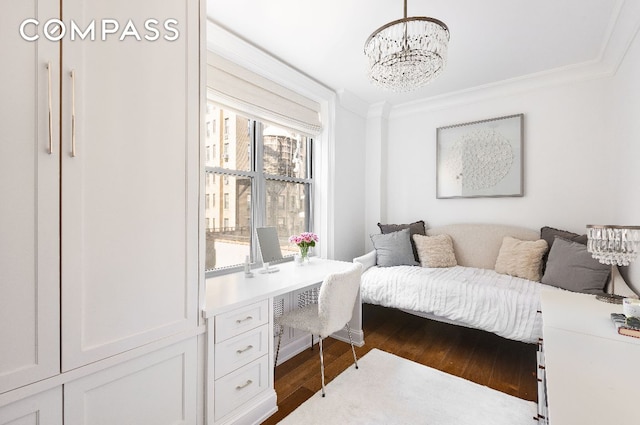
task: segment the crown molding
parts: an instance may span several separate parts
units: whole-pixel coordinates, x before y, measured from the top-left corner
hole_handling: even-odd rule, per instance
[[[370,105],[368,110],[367,117],[369,119],[376,119],[378,118],[385,119],[389,118],[391,110],[391,104],[386,101],[381,101]]]
[[[471,103],[479,102],[551,87],[604,78],[611,78],[616,74],[637,34],[640,29],[640,2],[631,0],[617,0],[610,20],[608,34],[597,57],[589,61],[492,83],[396,105],[391,110],[390,114],[391,118],[409,115],[419,112],[439,110]]]
[[[336,91],[338,102],[341,106],[363,118],[366,118],[369,108],[369,104],[358,97],[349,91],[344,89],[340,89]]]

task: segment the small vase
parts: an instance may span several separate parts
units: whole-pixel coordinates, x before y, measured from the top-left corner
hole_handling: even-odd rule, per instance
[[[305,264],[309,262],[309,247],[307,246],[303,246],[305,247],[300,247],[300,264],[304,265]]]

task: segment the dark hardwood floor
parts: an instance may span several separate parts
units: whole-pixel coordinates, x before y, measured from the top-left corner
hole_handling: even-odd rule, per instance
[[[359,358],[372,349],[376,348],[475,382],[523,399],[537,401],[536,358],[536,346],[505,339],[490,333],[442,323],[418,317],[396,310],[365,304],[363,310],[365,345],[355,349]],[[262,424],[275,424],[289,414],[321,388],[318,348],[316,344],[313,350],[306,350],[275,369],[275,387],[278,397],[278,412]],[[329,338],[324,343],[325,378],[327,383],[354,363],[349,344]]]

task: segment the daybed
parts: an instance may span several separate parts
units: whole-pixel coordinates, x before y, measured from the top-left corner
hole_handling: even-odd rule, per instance
[[[457,265],[449,267],[425,267],[418,265],[402,265],[383,267],[377,265],[381,255],[375,250],[353,260],[362,264],[361,294],[362,302],[400,309],[417,315],[441,321],[485,330],[510,339],[536,344],[542,333],[542,319],[540,312],[540,290],[545,284],[539,282],[548,252],[548,244],[556,245],[554,258],[549,258],[548,275],[553,286],[564,287],[564,282],[557,283],[552,274],[563,276],[566,270],[565,257],[558,261],[562,247],[578,250],[583,262],[592,260],[579,243],[585,237],[547,227],[552,232],[545,235],[549,243],[541,241],[541,232],[513,226],[486,224],[453,224],[426,230],[426,236],[449,235]],[[589,279],[596,279],[595,288],[577,289],[583,292],[601,292],[607,283],[610,272],[609,266],[601,265],[596,261]],[[539,268],[539,276],[533,280],[520,277],[522,268],[530,270]],[[630,291],[617,273],[616,280],[616,292]],[[553,239],[559,235],[566,238],[573,235],[578,242],[567,239]],[[579,277],[579,285],[588,279]],[[502,264],[497,268],[496,263],[499,258]],[[416,260],[419,253],[413,247]],[[512,243],[511,249],[507,247],[507,242]],[[583,270],[582,264],[578,264],[579,269]],[[409,230],[393,233],[400,234]],[[505,258],[508,262],[505,268]]]

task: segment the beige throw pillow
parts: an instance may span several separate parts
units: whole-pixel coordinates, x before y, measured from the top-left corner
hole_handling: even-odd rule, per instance
[[[507,236],[503,240],[496,262],[495,267],[496,272],[539,282],[541,278],[543,258],[548,249],[548,245],[546,241],[541,239],[536,241],[523,241]]]
[[[425,236],[414,233],[413,238],[420,261],[420,265],[423,267],[437,268],[438,267],[449,267],[456,266],[457,263],[453,248],[453,242],[449,235],[444,234],[433,236]]]

